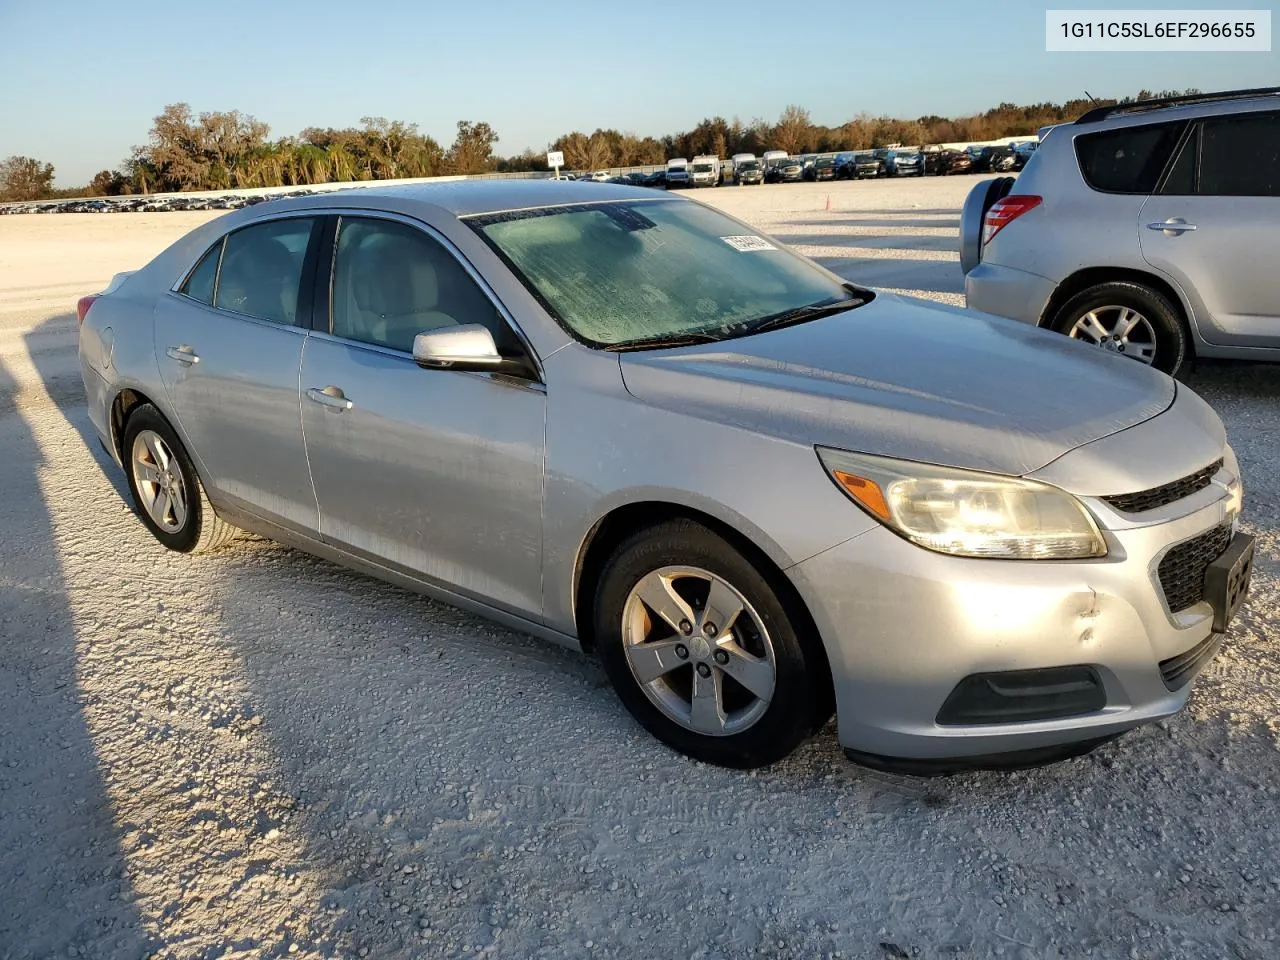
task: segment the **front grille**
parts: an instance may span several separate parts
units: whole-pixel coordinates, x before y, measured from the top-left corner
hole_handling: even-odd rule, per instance
[[[1226,523],[1172,548],[1161,561],[1158,568],[1159,580],[1170,611],[1176,613],[1192,606],[1204,599],[1205,573],[1210,564],[1226,550],[1232,538],[1232,527],[1230,523]]]
[[[1223,459],[1219,460],[1192,474],[1166,484],[1145,490],[1127,494],[1103,497],[1104,501],[1117,510],[1128,513],[1140,513],[1155,509],[1182,499],[1209,486],[1213,476],[1223,467]]]
[[[1186,652],[1162,661],[1159,665],[1164,683],[1169,690],[1177,690],[1191,681],[1217,652],[1222,640],[1222,634],[1212,634]]]

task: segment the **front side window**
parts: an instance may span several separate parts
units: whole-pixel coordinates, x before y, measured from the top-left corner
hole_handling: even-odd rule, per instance
[[[494,305],[458,261],[442,244],[418,228],[396,221],[343,216],[339,223],[331,291],[330,332],[336,336],[411,353],[415,337],[420,333],[469,323],[481,323],[491,331],[500,349],[511,346],[514,337]]]
[[[1185,125],[1182,121],[1116,129],[1081,135],[1076,138],[1075,145],[1081,171],[1087,184],[1094,189],[1103,192],[1129,194],[1150,194],[1154,189],[1178,142]]]
[[[712,209],[689,201],[670,199],[655,201],[623,201],[517,211],[472,218],[468,222],[513,268],[518,276],[572,335],[596,347],[618,348],[693,336],[715,339],[745,334],[795,315],[799,311],[841,304],[843,309],[858,305],[870,296],[853,290],[806,261]]]
[[[222,250],[225,242],[225,237],[211,248],[192,271],[180,289],[183,294],[204,304],[212,305],[214,301],[215,287]]]
[[[1280,114],[1259,113],[1248,115],[1204,120],[1202,126],[1198,194],[1203,195],[1271,197],[1280,196]]]
[[[297,321],[303,267],[312,234],[319,222],[316,218],[296,218],[263,222],[234,231],[226,239],[216,287],[214,306],[270,322],[291,325]]]

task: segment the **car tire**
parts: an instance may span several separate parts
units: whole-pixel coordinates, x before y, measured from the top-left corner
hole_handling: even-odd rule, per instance
[[[209,502],[190,458],[171,426],[152,404],[143,404],[133,411],[126,422],[123,439],[122,458],[135,509],[145,525],[161,544],[177,552],[200,553],[223,547],[242,532],[219,518]]]
[[[1189,336],[1180,311],[1163,293],[1142,284],[1126,281],[1113,281],[1090,287],[1073,296],[1057,311],[1049,325],[1055,331],[1070,336],[1105,347],[1143,362],[1134,352],[1149,345],[1155,349],[1149,365],[1176,378],[1184,370],[1190,346]],[[1100,342],[1097,332],[1113,333],[1118,329],[1121,318],[1120,310],[1134,311],[1140,316],[1125,340]],[[1092,312],[1097,325],[1086,321]]]
[[[593,616],[596,647],[605,670],[625,707],[646,730],[671,748],[703,762],[739,769],[763,767],[784,758],[828,721],[834,709],[830,680],[819,640],[803,627],[803,616],[796,617],[762,570],[716,533],[692,520],[668,521],[635,533],[619,546],[604,569],[596,592]],[[717,607],[706,602],[714,589],[722,607],[741,603],[741,611],[730,622],[729,637],[711,632]],[[658,616],[651,599],[667,605],[667,616]],[[737,681],[744,676],[756,692]]]

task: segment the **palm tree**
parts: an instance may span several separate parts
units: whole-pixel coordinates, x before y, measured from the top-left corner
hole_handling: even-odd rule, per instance
[[[329,180],[336,182],[347,182],[356,180],[358,176],[357,162],[345,145],[335,141],[327,147],[324,152],[328,166]]]

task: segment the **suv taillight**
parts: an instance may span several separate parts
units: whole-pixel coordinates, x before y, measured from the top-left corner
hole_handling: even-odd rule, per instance
[[[95,294],[80,298],[77,303],[77,313],[78,325],[82,326],[88,311],[99,295]]]
[[[1041,204],[1043,198],[1032,195],[1010,195],[1001,199],[990,208],[984,219],[982,242],[984,246],[991,241],[998,232],[1014,220]]]

